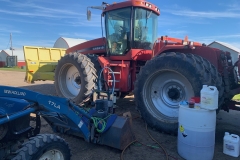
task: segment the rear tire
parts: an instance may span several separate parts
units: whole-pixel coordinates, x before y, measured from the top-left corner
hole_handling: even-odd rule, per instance
[[[178,122],[178,116],[179,102],[184,100],[188,100],[192,97],[196,96],[200,97],[200,92],[203,84],[217,86],[217,88],[222,87],[222,81],[218,79],[216,81],[212,81],[213,77],[218,78],[222,77],[216,77],[217,72],[213,73],[207,66],[208,61],[199,56],[191,54],[176,53],[172,52],[170,53],[164,53],[157,57],[153,59],[148,61],[141,69],[138,75],[136,80],[134,92],[135,100],[137,107],[141,114],[143,119],[152,127],[162,131],[166,133],[173,134],[177,134]],[[221,90],[219,97],[222,97],[223,93]]]
[[[58,62],[58,64],[55,71],[55,88],[58,95],[63,97],[72,99],[75,103],[80,103],[87,97],[92,93],[92,89],[96,86],[94,82],[96,78],[96,74],[97,74],[93,64],[89,58],[85,55],[78,53],[70,53],[61,58]]]
[[[70,155],[70,150],[68,145],[65,141],[65,140],[58,136],[51,134],[40,134],[36,136],[29,139],[29,141],[23,144],[21,148],[16,152],[18,154],[11,160],[34,160],[43,159],[62,160],[70,160],[71,154]]]

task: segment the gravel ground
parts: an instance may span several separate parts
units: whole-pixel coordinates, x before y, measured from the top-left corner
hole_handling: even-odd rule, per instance
[[[127,111],[131,111],[133,118],[133,129],[137,138],[137,140],[144,144],[136,143],[130,146],[124,153],[124,159],[139,160],[144,160],[148,159],[155,160],[161,160],[166,158],[162,149],[153,141],[151,139],[147,133],[144,122],[139,116],[135,109],[134,99],[131,96],[117,101],[118,108],[117,111],[118,114],[123,113]],[[72,160],[77,160],[81,159],[86,160],[101,160],[120,159],[121,151],[106,146],[102,146],[85,142],[83,139],[71,136],[65,135],[61,135],[69,144],[71,149],[72,155]],[[231,111],[228,113],[221,110],[217,117],[216,133],[215,144],[215,148],[214,159],[219,160],[234,160],[238,159],[223,154],[223,140],[224,132],[228,131],[228,132],[240,135],[240,112],[235,111]],[[54,87],[53,82],[49,81],[40,81],[33,84],[28,84],[24,82],[25,72],[0,71],[0,85],[5,85],[19,87],[39,92],[45,94],[56,95]],[[149,129],[150,134],[159,142],[169,155],[169,159],[182,159],[177,152],[177,137],[160,133],[150,128]],[[53,133],[51,129],[47,123],[44,120],[42,123],[41,133]],[[155,148],[148,147],[150,146],[155,146]]]

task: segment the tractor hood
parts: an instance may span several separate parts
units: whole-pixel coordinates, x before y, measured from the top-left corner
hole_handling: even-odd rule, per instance
[[[89,53],[87,54],[92,54],[96,53],[100,54],[102,53],[106,53],[106,38],[104,37],[102,38],[100,38],[88,41],[77,45],[70,48],[66,50],[66,53],[74,52],[78,52],[84,54]]]

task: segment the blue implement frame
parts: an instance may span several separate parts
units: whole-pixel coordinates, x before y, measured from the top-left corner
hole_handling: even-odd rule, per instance
[[[0,97],[7,97],[12,98],[23,99],[29,102],[30,105],[26,108],[16,113],[11,114],[1,115],[0,121],[0,125],[11,121],[31,113],[40,113],[40,115],[46,113],[57,113],[57,115],[61,115],[68,118],[72,121],[70,128],[82,134],[85,141],[90,142],[90,135],[91,137],[90,131],[87,125],[83,120],[83,116],[84,117],[88,119],[91,119],[91,117],[86,111],[75,104],[68,99],[48,95],[44,95],[40,93],[31,91],[30,90],[13,87],[0,85]]]

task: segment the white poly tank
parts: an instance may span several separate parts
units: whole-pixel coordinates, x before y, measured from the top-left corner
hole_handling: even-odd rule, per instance
[[[234,134],[230,134],[227,132],[225,132],[225,135],[223,141],[224,139],[223,149],[223,153],[234,157],[238,157],[240,153],[240,143],[239,136]]]
[[[194,107],[195,108],[189,108],[188,105],[180,105],[179,112],[178,123],[179,121],[178,136],[178,141],[177,146],[179,155],[185,159],[190,160],[212,160],[214,155],[215,139],[216,117],[216,112],[215,110],[211,110],[201,109],[199,104],[196,103]]]
[[[218,95],[219,93],[216,87],[215,86],[211,86],[203,85],[203,88],[201,90],[201,100],[200,98],[201,108],[202,108],[210,110],[216,110],[218,107]]]

